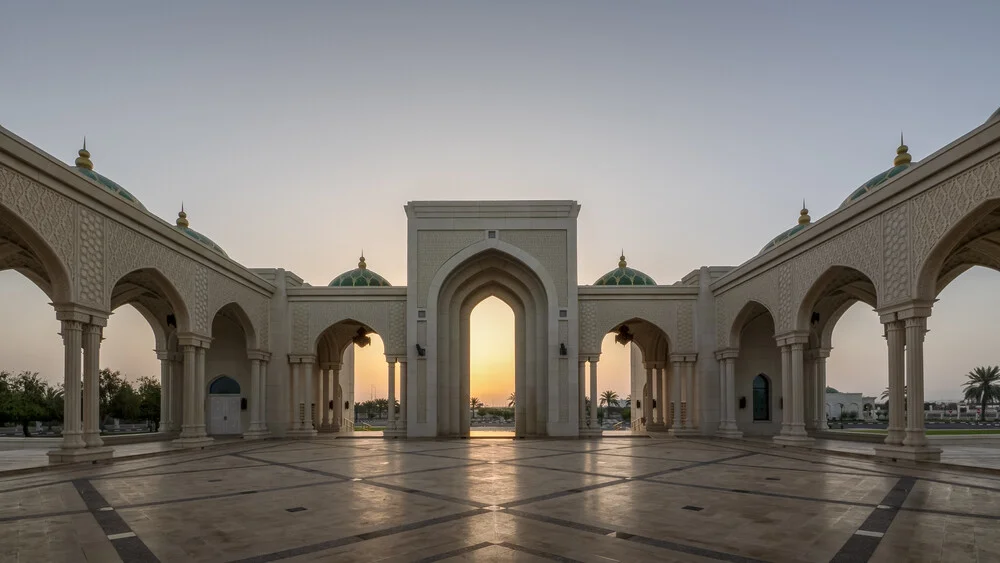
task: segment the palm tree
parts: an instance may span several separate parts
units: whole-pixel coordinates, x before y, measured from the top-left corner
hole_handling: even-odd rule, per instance
[[[470,404],[472,411],[472,415],[474,419],[476,413],[476,409],[485,406],[477,397],[472,397],[470,400]]]
[[[880,400],[888,405],[889,401],[889,388],[887,387],[880,396]],[[907,392],[907,386],[904,385],[904,409],[905,407]]]
[[[1000,366],[979,366],[965,375],[969,379],[963,385],[966,400],[979,402],[981,406],[980,420],[985,421],[987,404],[993,402],[1000,402]]]
[[[509,396],[508,399],[508,408],[513,408],[516,404],[516,394],[512,392]]]
[[[615,391],[611,390],[606,390],[601,394],[600,399],[600,404],[608,407],[617,406],[619,397]]]

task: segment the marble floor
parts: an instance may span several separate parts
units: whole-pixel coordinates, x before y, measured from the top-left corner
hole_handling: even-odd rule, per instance
[[[269,561],[559,561],[563,562],[656,561],[1000,561],[1000,477],[954,470],[900,468],[831,454],[786,451],[746,442],[682,439],[386,441],[379,439],[321,439],[251,442],[219,448],[0,477],[0,561],[264,562]]]

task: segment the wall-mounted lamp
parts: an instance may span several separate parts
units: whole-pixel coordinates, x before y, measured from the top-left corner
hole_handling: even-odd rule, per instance
[[[783,409],[783,397],[780,397],[779,400],[779,408]]]
[[[747,401],[745,396],[739,398],[739,408],[741,409],[745,409],[746,407]]]
[[[419,357],[424,357],[426,353],[426,349],[423,347],[418,343],[415,346]]]
[[[349,401],[345,401],[344,404],[344,410],[349,410],[350,406],[350,405]]]
[[[176,318],[174,314],[173,315],[172,313],[167,315],[166,320],[168,327],[178,328],[177,327]]]
[[[568,351],[566,346],[565,343],[560,343],[560,355],[562,356],[566,356],[568,355]]]
[[[652,408],[656,408],[657,403],[656,399],[653,399],[653,401]]]
[[[641,409],[641,401],[637,400],[636,401],[636,407],[637,409]]]
[[[329,410],[334,410],[334,402],[333,400],[329,400],[328,407]]]
[[[247,410],[248,406],[248,403],[246,398],[241,398],[241,410]]]

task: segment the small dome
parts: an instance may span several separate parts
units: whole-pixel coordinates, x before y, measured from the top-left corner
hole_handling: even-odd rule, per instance
[[[380,275],[368,269],[363,255],[359,258],[358,268],[342,273],[331,281],[327,286],[334,287],[376,287],[381,286],[388,287],[392,285]]]
[[[187,217],[182,204],[182,208],[178,215],[175,228],[189,237],[228,259],[228,254],[216,243],[206,236],[190,228]]]
[[[622,286],[631,285],[635,286],[646,285],[657,285],[655,281],[648,275],[640,271],[628,267],[623,252],[617,268],[607,273],[592,284],[598,286]]]
[[[912,158],[908,152],[908,148],[903,142],[901,134],[900,145],[897,150],[897,154],[893,162],[893,167],[875,176],[857,189],[841,204],[841,208],[848,206],[865,195],[875,190],[885,183],[908,169],[911,165]]]
[[[803,202],[803,206],[801,210],[797,225],[783,232],[766,244],[757,255],[761,255],[794,236],[808,227],[811,223],[811,218],[808,213],[808,210],[805,206],[805,202]]]
[[[115,182],[104,176],[93,171],[93,164],[90,158],[90,154],[86,147],[85,139],[83,147],[78,153],[78,157],[75,162],[74,170],[79,174],[95,182],[107,191],[115,195],[121,199],[141,209],[145,209],[142,203],[137,200],[132,194]]]

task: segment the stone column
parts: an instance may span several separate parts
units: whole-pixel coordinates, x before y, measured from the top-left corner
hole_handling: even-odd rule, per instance
[[[670,379],[670,401],[673,405],[672,430],[682,430],[683,428],[681,401],[682,397],[681,382],[682,374],[679,360],[675,360],[672,365],[673,369]]]
[[[905,446],[920,448],[927,447],[927,441],[924,423],[924,409],[923,344],[926,331],[926,317],[912,317],[905,320],[906,345],[905,353],[906,357],[906,396],[907,412],[906,435],[903,442]]]
[[[196,432],[198,437],[203,437],[207,436],[205,420],[206,401],[205,382],[206,347],[196,347],[196,354],[197,359],[196,366],[196,373],[197,379],[195,384],[197,393],[197,404],[195,405],[196,425]]]
[[[262,402],[261,398],[262,388],[261,366],[262,362],[259,356],[255,357],[251,356],[250,362],[251,362],[250,376],[251,388],[249,401],[250,403],[250,426],[247,432],[244,433],[244,437],[254,438],[265,432],[262,425]]]
[[[805,430],[804,417],[804,403],[805,399],[804,388],[804,353],[805,343],[798,342],[791,344],[792,386],[792,434],[803,437],[808,436]]]
[[[160,419],[159,432],[163,434],[169,434],[172,425],[171,420],[171,401],[173,389],[172,372],[173,364],[170,353],[165,350],[157,350],[157,357],[160,361],[161,375]]]
[[[592,358],[590,364],[590,397],[591,401],[590,422],[590,426],[591,430],[598,430],[599,428],[597,420],[598,397],[597,396],[597,368],[598,360]]]
[[[387,429],[394,429],[396,417],[395,408],[396,393],[395,384],[395,359],[387,359],[388,371],[388,412]],[[468,403],[463,407],[467,410],[471,407]]]
[[[289,394],[290,398],[289,431],[298,431],[302,429],[301,420],[302,416],[301,411],[301,399],[299,395],[299,391],[300,385],[299,380],[301,369],[301,364],[297,362],[291,364],[290,390]]]
[[[731,436],[734,435],[742,436],[742,432],[740,431],[736,422],[736,388],[735,383],[736,357],[727,357],[725,361],[726,375],[727,403],[727,419],[726,423],[727,427],[727,431]]]
[[[260,390],[259,413],[259,422],[261,430],[264,434],[269,434],[269,428],[267,422],[267,378],[269,361],[268,360],[269,356],[265,353],[262,357],[260,371]]]
[[[587,428],[588,424],[586,408],[585,402],[586,398],[586,358],[579,360],[578,378],[578,384],[579,394],[578,398],[579,420],[579,428],[583,429]],[[521,399],[515,396],[515,400],[519,402]]]
[[[321,367],[320,373],[321,379],[321,398],[320,404],[321,412],[321,430],[328,431],[332,429],[331,422],[331,416],[330,401],[331,389],[332,369],[328,367],[324,368]]]
[[[102,335],[102,327],[94,324],[86,324],[82,326],[83,332],[83,439],[89,449],[103,446],[103,441],[100,436],[99,417],[99,380],[100,346]]]
[[[304,412],[303,431],[315,435],[316,429],[314,425],[315,413],[315,395],[314,387],[315,379],[313,359],[311,357],[304,360],[301,371],[302,375],[303,383],[302,387],[304,392],[303,400],[304,406]]]
[[[64,343],[64,417],[61,450],[73,450],[83,448],[87,445],[83,439],[81,410],[81,401],[82,397],[81,386],[82,360],[81,355],[82,333],[82,323],[74,320],[63,320],[61,326],[61,333]]]
[[[397,425],[405,429],[407,422],[407,411],[408,395],[407,362],[401,358],[399,362],[400,396],[400,419]]]
[[[906,407],[905,381],[906,371],[905,363],[906,357],[906,330],[903,321],[894,320],[885,324],[888,350],[888,358],[889,418],[888,433],[884,443],[888,445],[902,445],[907,434],[905,421]]]
[[[685,407],[683,424],[685,429],[692,429],[696,428],[694,421],[694,385],[693,362],[682,362],[682,367],[684,379],[684,387],[683,394]]]
[[[793,392],[792,387],[791,348],[787,345],[781,345],[782,396],[780,404],[782,412],[782,425],[780,435],[791,435],[792,411],[792,400]]]
[[[645,361],[646,380],[650,388],[652,398],[657,397],[657,390],[659,386],[658,381],[658,375],[651,363]],[[649,426],[656,426],[659,422],[659,414],[662,409],[662,404],[657,402],[655,408],[651,401],[643,410],[644,413],[648,413],[647,420]]]
[[[197,360],[196,347],[193,345],[183,345],[184,365],[184,376],[185,380],[184,384],[183,419],[182,430],[180,439],[194,439],[197,435],[196,428],[197,422],[195,416],[195,406],[197,401],[196,384],[197,386],[196,369]]]
[[[805,428],[807,431],[816,429],[817,422],[815,413],[816,395],[815,355],[813,350],[806,350],[804,354],[804,361],[803,394],[804,400],[803,404]]]
[[[726,381],[726,359],[716,354],[719,375],[718,379],[719,383],[719,425],[717,429],[717,433],[722,434],[727,428],[726,424],[728,417],[728,391]]]
[[[344,416],[343,399],[340,381],[340,376],[341,364],[337,363],[331,369],[331,375],[332,395],[334,403],[334,407],[331,419],[331,425],[334,432],[340,432],[342,429]]]
[[[688,364],[688,370],[690,375],[691,385],[690,403],[688,407],[692,428],[697,429],[700,427],[700,389],[696,367],[696,361],[690,361]]]
[[[825,397],[826,393],[826,359],[829,357],[830,349],[820,349],[816,361],[815,368],[816,372],[817,402],[816,406],[817,418],[817,430],[828,430],[829,428],[827,421]]]
[[[670,407],[673,396],[668,394],[668,380],[669,374],[665,363],[661,362],[654,365],[654,372],[658,382],[658,396],[654,397],[658,407],[658,417],[659,423],[665,427],[669,426],[671,421],[671,414]]]

